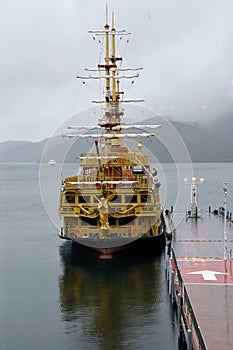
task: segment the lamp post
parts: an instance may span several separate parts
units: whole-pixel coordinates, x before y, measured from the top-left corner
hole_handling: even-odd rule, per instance
[[[226,209],[227,201],[227,183],[228,182],[224,181],[224,185],[223,189],[224,193],[224,260],[227,260],[227,234],[226,230],[227,218],[227,213]]]
[[[189,215],[188,213],[188,217],[194,218],[198,218],[199,216],[198,212],[197,197],[197,179],[196,177],[192,177],[191,182],[191,191],[190,206],[190,210],[191,208]],[[184,178],[185,185],[189,183],[189,179],[188,178]],[[204,178],[200,178],[199,181],[200,185],[201,184],[204,182]]]

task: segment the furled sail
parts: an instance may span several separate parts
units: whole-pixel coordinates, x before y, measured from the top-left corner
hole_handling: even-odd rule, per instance
[[[115,134],[111,133],[113,134],[80,134],[82,135],[76,134],[64,134],[61,136],[65,137],[74,138],[72,137],[85,138],[100,138],[100,137],[108,139],[117,138],[133,138],[142,137],[142,138],[155,136],[155,134],[154,133],[150,133],[130,134]]]

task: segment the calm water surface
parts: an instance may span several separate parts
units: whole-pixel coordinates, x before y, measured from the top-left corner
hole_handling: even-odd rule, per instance
[[[0,257],[0,329],[1,349],[13,350],[62,349],[146,349],[160,349],[173,350],[178,349],[176,320],[171,307],[165,279],[163,253],[156,257],[141,258],[121,256],[109,261],[100,261],[92,254],[86,255],[82,253],[69,242],[59,241],[57,228],[53,225],[47,215],[41,200],[38,181],[39,166],[35,164],[0,164],[0,184],[1,188],[0,207],[0,229],[1,234]],[[227,179],[229,186],[229,205],[233,208],[232,201],[233,183],[232,185],[233,164],[196,164],[195,174],[206,179],[205,184],[200,188],[199,199],[205,210],[210,205],[217,208],[223,201],[222,181]],[[172,188],[173,168],[169,165],[164,165],[168,187]],[[167,198],[167,204],[172,206],[172,196]]]

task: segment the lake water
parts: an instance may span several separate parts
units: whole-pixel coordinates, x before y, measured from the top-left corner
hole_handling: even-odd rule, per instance
[[[133,349],[159,349],[178,350],[176,318],[171,307],[165,278],[163,253],[158,256],[142,258],[124,256],[115,258],[111,261],[99,261],[92,254],[84,255],[70,243],[61,241],[58,237],[58,229],[47,214],[52,215],[41,200],[39,184],[39,164],[0,164],[0,184],[1,188],[0,207],[0,227],[1,233],[0,258],[0,348],[6,350],[81,349]],[[206,178],[204,184],[199,187],[199,203],[203,209],[208,210],[209,205],[214,209],[223,205],[223,181],[228,180],[228,209],[233,210],[233,164],[194,164],[194,176]],[[164,200],[167,208],[173,203],[177,190],[174,190],[173,179],[176,175],[174,167],[169,164],[161,165],[166,181],[167,194]],[[48,167],[48,189],[53,177],[56,167]],[[53,211],[57,212],[57,204],[55,199]]]

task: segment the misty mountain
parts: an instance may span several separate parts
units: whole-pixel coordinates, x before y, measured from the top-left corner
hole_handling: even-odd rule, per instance
[[[197,123],[189,124],[173,122],[174,127],[178,130],[182,137],[189,151],[191,156],[192,162],[233,162],[233,122],[232,118],[229,114],[228,116],[223,118],[218,122],[211,123],[202,125]]]
[[[171,121],[170,123],[176,132],[166,131],[166,124],[159,132],[157,138],[143,140],[143,144],[157,157],[159,162],[163,163],[173,161],[171,152],[167,150],[166,143],[160,141],[160,134],[164,133],[165,140],[173,137],[173,134],[180,135],[184,142],[189,152],[192,162],[233,162],[233,123],[229,115],[228,118],[224,118],[221,122],[217,122],[207,125],[202,125],[199,123],[187,123]],[[58,162],[75,162],[80,152],[88,152],[93,144],[93,140],[83,139],[82,140],[66,139],[57,136],[56,138],[43,140],[39,142],[19,141],[9,141],[0,143],[0,162],[41,162],[39,161],[47,162],[51,159],[55,159]],[[158,124],[157,118],[152,118],[143,122],[146,124]],[[185,161],[181,154],[180,162]],[[43,151],[45,153],[42,158]],[[46,145],[46,151],[44,151]],[[173,149],[172,151],[177,151]]]
[[[1,143],[0,144],[0,162],[40,162],[42,152],[46,143],[46,140],[44,140],[39,142],[21,141],[8,141]]]

